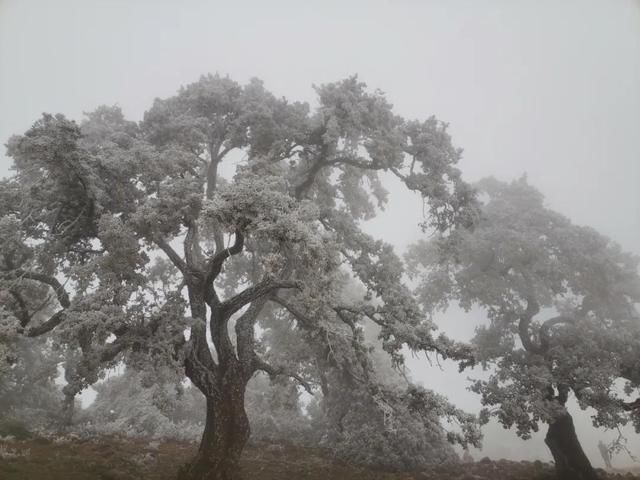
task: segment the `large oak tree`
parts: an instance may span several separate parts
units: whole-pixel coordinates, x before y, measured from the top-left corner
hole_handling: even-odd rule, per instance
[[[354,381],[370,385],[372,376],[360,325],[365,321],[378,324],[383,347],[399,363],[405,346],[471,362],[471,349],[436,334],[434,326],[403,282],[404,267],[389,245],[363,232],[362,222],[375,216],[388,199],[379,175],[385,172],[397,178],[405,187],[420,194],[427,207],[425,225],[443,233],[470,226],[474,217],[474,195],[456,167],[461,152],[453,147],[445,125],[438,120],[408,121],[394,114],[381,92],[369,93],[356,77],[317,88],[318,106],[314,109],[273,96],[256,79],[243,86],[227,78],[208,75],[185,87],[172,97],[155,101],[140,123],[127,121],[118,108],[100,107],[79,125],[61,115],[45,115],[24,134],[10,139],[7,152],[14,161],[15,174],[0,184],[2,335],[37,336],[53,330],[56,338],[81,352],[69,378],[69,391],[76,391],[95,381],[101,369],[118,360],[149,368],[162,362],[181,369],[206,398],[206,423],[198,455],[180,474],[184,479],[237,479],[238,461],[250,432],[244,405],[246,384],[257,371],[289,376],[311,391],[314,387],[311,363],[279,364],[256,332],[256,324],[267,319],[283,321],[322,359],[321,369],[335,368]],[[364,286],[367,294],[355,301],[342,295],[347,283],[356,281]],[[50,308],[49,318],[35,321],[34,312]],[[467,436],[477,439],[473,428],[466,428]]]

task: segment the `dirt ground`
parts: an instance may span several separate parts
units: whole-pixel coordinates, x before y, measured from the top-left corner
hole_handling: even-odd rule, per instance
[[[98,439],[69,439],[61,440],[39,439],[0,441],[0,480],[173,480],[178,467],[189,459],[197,447],[193,444],[173,442],[155,442],[150,440],[105,437]],[[277,480],[518,480],[534,480],[555,479],[552,466],[541,462],[516,462],[504,460],[491,461],[486,459],[470,464],[415,473],[390,473],[358,468],[334,461],[318,452],[305,449],[275,445],[250,445],[244,455],[242,465],[244,479]],[[604,478],[640,479],[628,472],[608,473],[600,471]]]

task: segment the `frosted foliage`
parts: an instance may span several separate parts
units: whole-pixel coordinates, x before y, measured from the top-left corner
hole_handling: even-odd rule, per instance
[[[577,226],[561,215],[545,207],[542,195],[523,179],[507,184],[490,178],[477,185],[487,195],[481,218],[474,230],[416,245],[409,253],[421,282],[418,292],[425,307],[434,310],[446,308],[449,302],[458,301],[466,310],[478,305],[487,313],[488,323],[478,329],[474,341],[478,359],[484,366],[496,369],[488,380],[477,380],[471,386],[488,408],[484,415],[494,414],[505,427],[515,427],[519,435],[527,439],[540,422],[551,422],[563,413],[568,394],[573,394],[582,408],[592,407],[594,425],[614,428],[632,421],[639,426],[635,399],[639,393],[637,347],[640,336],[640,318],[636,306],[640,299],[640,278],[638,274],[638,258],[622,251],[618,245],[590,228]],[[458,262],[445,263],[442,256],[455,247]],[[620,381],[626,381],[626,393],[620,392],[615,384]]]
[[[69,351],[67,395],[72,395],[101,378],[106,370],[122,361],[152,377],[163,368],[177,375],[185,374],[206,397],[209,413],[230,426],[207,424],[206,428],[239,433],[232,437],[208,433],[203,437],[223,443],[205,448],[213,459],[218,451],[239,451],[248,435],[242,398],[250,379],[258,372],[293,380],[310,393],[327,393],[324,377],[347,371],[361,393],[371,396],[379,387],[361,330],[366,322],[378,325],[380,344],[397,368],[403,364],[405,349],[432,352],[465,365],[474,363],[473,349],[438,332],[429,313],[406,285],[405,265],[391,246],[364,233],[361,222],[374,217],[388,200],[379,175],[387,171],[422,199],[429,215],[414,221],[450,239],[477,220],[477,205],[472,188],[462,180],[457,165],[462,152],[453,146],[445,124],[434,118],[420,121],[398,117],[381,92],[371,92],[356,77],[317,87],[318,108],[272,96],[258,79],[241,85],[227,77],[207,74],[167,99],[156,99],[139,123],[126,120],[119,107],[98,107],[79,124],[60,115],[45,115],[24,133],[8,140],[8,154],[14,161],[14,176],[0,182],[0,232],[3,248],[0,254],[0,288],[9,313],[20,323],[19,335],[37,337],[46,334]],[[447,410],[461,422],[460,436],[447,436],[448,441],[477,443],[474,417]],[[358,285],[358,296],[342,295],[351,281]],[[295,345],[288,351],[284,338]]]

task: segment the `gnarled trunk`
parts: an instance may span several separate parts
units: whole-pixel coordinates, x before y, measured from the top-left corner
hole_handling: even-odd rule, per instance
[[[193,383],[206,397],[206,422],[199,449],[194,459],[187,465],[182,467],[178,475],[178,480],[236,480],[241,479],[239,461],[250,434],[249,422],[245,410],[245,392],[248,379],[240,370],[237,362],[222,362],[214,365],[201,326],[193,330],[195,348],[185,364],[187,375]]]
[[[179,480],[236,480],[241,479],[239,461],[242,453],[250,434],[249,422],[244,407],[244,391],[240,398],[234,394],[226,395],[218,401],[212,397],[207,397],[207,410],[205,427],[198,452],[192,462],[183,468],[178,476]]]
[[[571,415],[566,410],[549,424],[549,428],[546,436],[545,441],[551,452],[555,462],[556,471],[559,479],[584,480],[598,480],[599,478],[583,450],[577,437],[575,429]]]

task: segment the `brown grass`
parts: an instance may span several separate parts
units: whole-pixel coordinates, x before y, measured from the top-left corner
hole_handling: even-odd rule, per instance
[[[79,439],[61,443],[43,439],[32,439],[9,442],[0,442],[0,454],[7,451],[21,454],[28,450],[29,455],[0,459],[0,480],[173,480],[179,466],[189,460],[195,451],[196,445],[169,441],[154,445],[149,440],[103,437],[98,439],[85,440]],[[552,466],[539,462],[483,461],[452,468],[415,473],[391,473],[374,471],[343,464],[329,459],[319,452],[301,448],[258,445],[250,445],[244,454],[242,468],[245,479],[276,480],[433,480],[519,480],[541,480],[554,478]],[[618,478],[636,478],[630,475]]]

